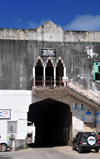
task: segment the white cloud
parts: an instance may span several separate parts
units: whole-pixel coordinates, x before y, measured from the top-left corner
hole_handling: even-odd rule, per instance
[[[88,31],[100,31],[100,15],[92,16],[94,15],[79,15],[77,16],[72,20],[70,24],[66,24],[65,26],[60,25],[62,29],[63,28],[65,30],[77,30],[81,31],[79,30]],[[32,29],[38,28],[39,26],[44,24],[45,23],[49,21],[49,19],[45,20],[42,20],[38,23],[34,22],[33,20],[27,21],[23,21],[23,20],[19,18],[17,22],[20,23],[21,27],[24,26],[23,28]]]
[[[62,28],[66,30],[80,30],[87,31],[85,30],[90,31],[100,31],[100,15],[92,16],[94,15],[78,15],[80,16],[76,16],[71,23],[66,25],[63,27]]]

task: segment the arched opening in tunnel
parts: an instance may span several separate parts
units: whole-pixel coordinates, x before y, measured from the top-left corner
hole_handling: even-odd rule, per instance
[[[55,100],[49,99],[48,99],[35,103],[31,104],[29,107],[28,117],[28,121],[30,121],[34,123],[36,128],[35,133],[35,144],[44,145],[51,145],[56,146],[67,145],[70,143],[72,136],[72,112],[71,114],[69,105],[65,104],[61,102],[59,102]]]

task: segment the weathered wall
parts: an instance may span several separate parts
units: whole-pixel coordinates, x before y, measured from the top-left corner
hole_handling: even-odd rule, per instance
[[[53,23],[53,22],[50,21],[48,22],[36,29],[29,29],[31,30],[25,29],[9,29],[1,28],[0,31],[0,39],[6,39],[23,40],[30,40],[47,41],[52,41],[69,42],[100,42],[100,32],[94,32],[90,31],[92,32],[86,31],[66,31],[64,30],[60,27]]]
[[[33,72],[32,73],[34,63],[35,63],[39,55],[40,57],[42,53],[41,49],[44,48],[52,48],[56,49],[56,57],[51,58],[56,62],[56,61],[60,56],[64,62],[66,66],[66,74],[71,78],[78,81],[79,82],[94,89],[95,90],[100,90],[100,84],[96,82],[93,82],[93,68],[94,60],[99,60],[100,58],[99,49],[100,51],[100,43],[96,43],[74,42],[65,43],[61,42],[32,41],[21,40],[0,40],[0,89],[21,89],[25,90],[30,89],[32,88],[32,84]],[[45,62],[47,58],[43,56],[43,61]]]
[[[66,75],[80,83],[96,90],[100,91],[100,84],[96,82],[93,82],[93,72],[94,70],[93,65],[95,60],[100,60],[100,32],[79,32],[65,31],[51,22],[49,22],[35,30],[10,29],[0,29],[0,86],[1,92],[0,96],[1,106],[2,109],[12,109],[12,116],[11,120],[18,120],[22,116],[25,119],[27,115],[29,104],[37,102],[44,99],[49,98],[68,104],[72,113],[73,119],[73,124],[72,122],[73,130],[73,136],[79,131],[84,131],[84,125],[95,122],[95,110],[93,105],[91,106],[85,102],[85,98],[83,101],[78,98],[73,98],[70,93],[64,93],[66,94],[61,93],[61,89],[59,89],[59,95],[56,95],[55,89],[53,94],[50,89],[48,94],[43,89],[44,93],[39,90],[39,92],[31,97],[31,92],[25,94],[20,92],[19,90],[32,90],[33,70],[33,65],[35,64],[38,57],[41,56],[43,60],[44,64],[48,57],[42,57],[42,51],[40,51],[44,48],[52,48],[56,49],[56,57],[51,58],[56,64],[57,58],[61,57],[66,66]],[[25,121],[17,121],[20,123],[19,124],[18,133],[21,125],[22,126],[24,122],[25,133],[24,136],[25,138],[27,125]],[[74,102],[79,104],[79,110],[74,110],[73,106]],[[83,111],[80,110],[80,104],[85,104],[85,110]],[[5,126],[5,131],[7,128],[7,124],[5,120],[0,123]],[[21,128],[21,135],[19,133],[18,138],[23,138],[23,131]],[[18,110],[20,105],[20,111],[25,110],[25,116]],[[11,94],[11,90],[18,90],[18,92],[12,92]],[[13,110],[19,111],[14,113]],[[3,130],[3,126],[1,129]]]

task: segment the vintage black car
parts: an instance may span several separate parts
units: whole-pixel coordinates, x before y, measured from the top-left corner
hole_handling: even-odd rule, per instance
[[[80,153],[84,150],[89,150],[89,152],[92,148],[93,150],[94,148],[95,152],[99,152],[99,145],[97,135],[96,136],[95,132],[79,132],[75,135],[77,136],[73,139],[72,145],[72,149],[75,150],[77,148],[78,148],[78,152]]]

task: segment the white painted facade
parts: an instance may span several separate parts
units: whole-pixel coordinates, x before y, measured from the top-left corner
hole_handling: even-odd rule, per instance
[[[0,129],[1,139],[6,139],[4,140],[8,139],[8,137],[12,134],[7,132],[7,121],[17,121],[17,133],[14,133],[16,139],[25,139],[27,135],[27,114],[29,106],[32,102],[32,93],[31,91],[9,90],[0,90],[0,109],[10,109],[11,111],[11,115],[10,119],[4,119],[0,120]]]

